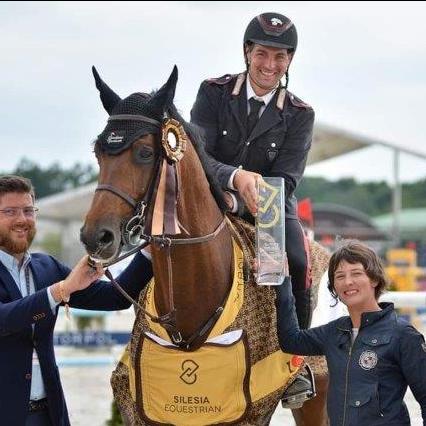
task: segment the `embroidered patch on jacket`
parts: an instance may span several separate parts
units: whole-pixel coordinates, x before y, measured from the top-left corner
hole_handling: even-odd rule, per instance
[[[269,161],[273,161],[277,156],[278,152],[278,150],[274,149],[268,149],[266,153],[267,158]]]
[[[424,352],[426,352],[426,344],[424,341],[421,345]]]
[[[364,351],[361,355],[359,361],[359,365],[365,370],[369,370],[374,368],[377,364],[378,358],[376,353],[372,351]]]

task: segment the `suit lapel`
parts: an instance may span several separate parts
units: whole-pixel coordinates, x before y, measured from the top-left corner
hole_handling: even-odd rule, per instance
[[[234,117],[239,127],[241,134],[244,135],[245,140],[246,132],[247,110],[247,105],[246,82],[244,82],[238,95],[231,96],[230,105],[231,110]]]
[[[5,266],[0,261],[0,280],[1,282],[5,287],[11,296],[12,300],[16,300],[22,298],[22,295],[18,287],[13,278]]]
[[[49,281],[48,282],[48,277],[43,275],[43,268],[39,267],[39,265],[38,260],[33,257],[31,258],[30,267],[32,274],[35,288],[35,292],[45,287]]]
[[[250,142],[257,138],[282,121],[283,122],[282,111],[276,107],[277,93],[279,92],[279,88],[276,93],[270,101],[267,106],[265,110],[257,122],[251,134],[249,135],[248,140]]]

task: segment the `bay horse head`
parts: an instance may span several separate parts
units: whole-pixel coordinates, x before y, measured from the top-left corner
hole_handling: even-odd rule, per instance
[[[92,69],[103,106],[110,116],[107,125],[96,141],[94,150],[100,167],[99,183],[91,208],[86,217],[85,223],[81,231],[81,239],[89,254],[102,261],[107,261],[117,257],[123,244],[137,242],[137,237],[142,234],[148,203],[155,201],[155,184],[159,182],[162,167],[160,163],[166,149],[168,163],[180,160],[185,149],[186,135],[179,123],[170,119],[178,73],[175,66],[167,82],[154,94],[134,93],[123,100],[102,80],[94,67]],[[165,137],[163,145],[158,140]]]
[[[94,67],[93,72],[103,105],[109,115],[108,123],[95,142],[94,149],[100,170],[96,191],[81,231],[81,239],[89,255],[94,259],[107,265],[119,258],[123,246],[129,245],[138,247],[140,241],[149,241],[154,249],[152,255],[156,289],[155,296],[158,312],[163,315],[177,311],[176,322],[180,335],[188,335],[208,319],[222,302],[231,280],[232,244],[229,231],[225,225],[224,211],[226,207],[219,184],[215,183],[208,172],[208,161],[203,148],[201,137],[196,128],[183,120],[172,103],[177,81],[177,67],[173,68],[169,80],[154,94],[135,93],[122,100],[101,78]],[[194,306],[199,296],[209,299],[198,306]]]
[[[163,121],[173,102],[177,79],[177,68],[175,67],[166,84],[152,96],[145,93],[135,93],[122,100],[102,79],[93,66],[93,73],[102,103],[109,116],[107,125],[95,142],[94,150],[100,167],[99,183],[91,208],[86,217],[85,223],[81,231],[81,239],[90,255],[104,261],[117,257],[123,244],[127,242],[126,238],[136,237],[128,234],[132,227],[140,231],[141,223],[135,220],[130,224],[130,219],[144,215],[149,189],[153,190],[154,173],[159,170],[159,161],[161,157],[161,146],[158,142],[162,128]]]

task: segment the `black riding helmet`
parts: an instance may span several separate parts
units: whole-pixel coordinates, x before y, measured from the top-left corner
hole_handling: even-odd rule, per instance
[[[244,59],[248,70],[249,66],[246,51],[248,45],[253,43],[261,45],[286,49],[293,54],[296,51],[298,39],[296,29],[292,21],[284,15],[272,12],[261,14],[252,19],[248,25],[244,34],[243,45]],[[286,82],[284,87],[287,88],[289,79],[288,70],[286,73]]]
[[[298,41],[296,28],[290,19],[283,15],[271,12],[273,13],[264,13],[259,15],[252,19],[247,28],[244,35],[244,46],[249,42],[267,46],[289,49],[294,52],[296,50]]]

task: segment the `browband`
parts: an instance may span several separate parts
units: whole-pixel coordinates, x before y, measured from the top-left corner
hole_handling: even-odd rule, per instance
[[[108,122],[110,121],[121,120],[125,120],[140,121],[149,123],[159,127],[163,126],[161,122],[143,115],[123,114],[118,114],[120,115],[115,115],[111,116],[108,118]]]

